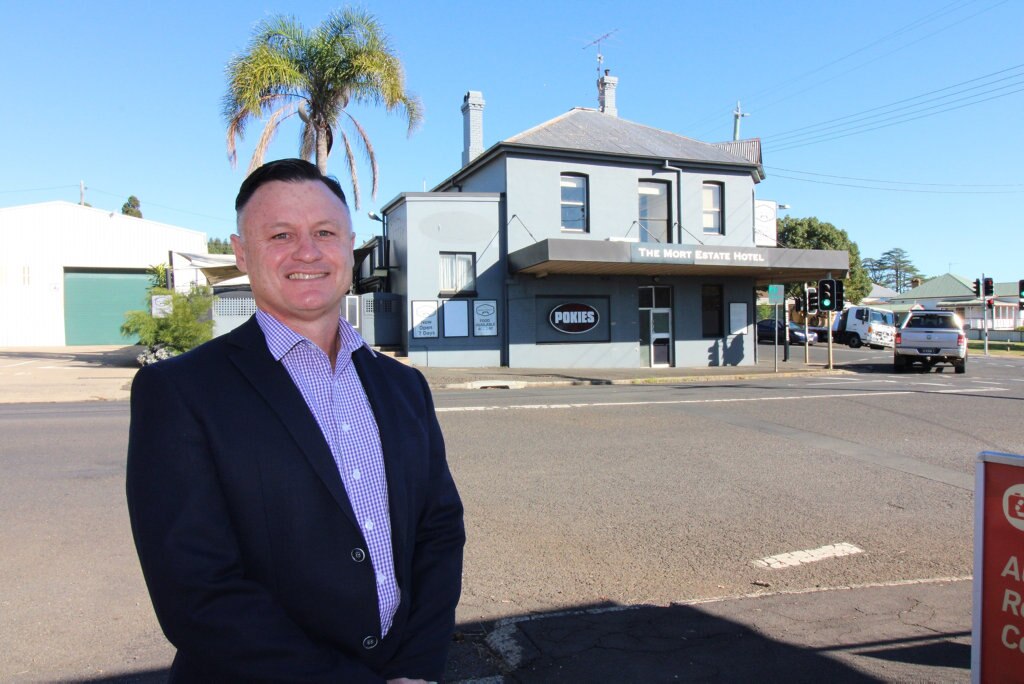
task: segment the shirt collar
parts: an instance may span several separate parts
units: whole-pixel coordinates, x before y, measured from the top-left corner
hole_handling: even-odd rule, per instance
[[[314,344],[311,340],[293,330],[270,314],[258,308],[256,312],[257,321],[263,331],[270,353],[275,360],[279,361],[298,344],[305,341]],[[372,355],[376,357],[376,353],[344,317],[339,317],[339,357],[350,356],[361,347],[366,347]]]

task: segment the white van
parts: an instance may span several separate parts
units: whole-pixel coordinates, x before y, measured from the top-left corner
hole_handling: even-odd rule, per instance
[[[844,343],[853,348],[858,348],[864,343],[874,348],[892,348],[894,343],[895,329],[895,314],[890,310],[866,306],[851,306],[841,312],[833,323],[833,339],[838,343]]]

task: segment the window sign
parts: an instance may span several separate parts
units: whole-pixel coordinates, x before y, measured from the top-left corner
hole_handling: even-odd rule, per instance
[[[747,326],[747,304],[740,302],[730,302],[730,334],[735,335],[746,332]]]
[[[468,324],[468,301],[464,300],[445,300],[442,305],[444,320],[444,329],[445,337],[465,337],[469,335]]]
[[[173,310],[173,295],[153,295],[151,302],[151,314],[153,318],[166,318],[170,316]]]
[[[495,300],[474,300],[473,304],[474,336],[497,336],[497,309]]]
[[[438,302],[433,300],[429,301],[412,301],[413,334],[413,338],[438,338]]]

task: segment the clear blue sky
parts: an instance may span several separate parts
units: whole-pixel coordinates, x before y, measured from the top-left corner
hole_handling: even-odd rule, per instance
[[[1024,109],[1024,1],[1016,0],[805,2],[722,1],[584,2],[401,2],[384,0],[363,5],[379,17],[406,65],[408,86],[424,102],[425,123],[409,138],[401,119],[361,107],[351,110],[372,136],[381,170],[380,193],[370,199],[368,167],[360,167],[366,195],[354,227],[362,240],[379,226],[365,217],[401,192],[428,189],[459,168],[462,148],[461,99],[468,89],[483,91],[485,147],[579,106],[596,107],[596,38],[613,31],[601,45],[605,67],[620,79],[618,102],[620,117],[709,142],[731,139],[735,102],[752,114],[742,120],[741,136],[762,138],[767,179],[757,187],[757,197],[791,205],[789,215],[817,217],[847,231],[866,258],[900,246],[925,274],[989,275],[1002,282],[1023,278],[1024,137],[1019,120]],[[85,182],[89,204],[116,212],[132,193],[140,198],[145,217],[226,237],[234,230],[233,200],[261,126],[251,125],[234,170],[227,161],[221,103],[226,62],[245,48],[256,22],[285,11],[311,27],[343,4],[316,0],[170,3],[0,0],[5,31],[0,46],[5,101],[0,116],[0,207],[53,200],[79,201],[79,181]],[[296,155],[298,128],[284,128],[267,158]],[[333,155],[330,169],[348,186],[341,158]]]

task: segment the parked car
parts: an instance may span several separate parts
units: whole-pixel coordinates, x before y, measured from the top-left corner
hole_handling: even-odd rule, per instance
[[[966,337],[961,319],[954,312],[943,310],[912,310],[896,331],[894,346],[894,369],[897,373],[905,371],[910,365],[917,363],[928,369],[939,363],[947,363],[953,365],[955,372],[959,374],[965,373],[968,353]]]
[[[758,342],[766,341],[771,343],[775,342],[776,335],[779,343],[784,343],[784,331],[786,327],[784,321],[777,321],[773,319],[766,319],[757,322],[757,338]],[[798,344],[803,345],[805,341],[805,334],[802,326],[794,322],[789,322],[789,340],[791,344]],[[814,331],[809,331],[806,338],[807,344],[814,345],[818,340],[818,336]],[[773,335],[773,329],[778,331]]]

